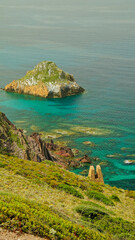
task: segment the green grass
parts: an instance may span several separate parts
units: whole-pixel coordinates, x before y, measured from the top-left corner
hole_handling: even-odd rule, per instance
[[[76,210],[78,213],[79,213],[83,216],[87,218],[91,219],[91,220],[96,218],[97,219],[101,219],[106,215],[108,214],[106,213],[105,212],[98,209],[93,209],[93,208],[86,205],[85,207],[85,205],[81,205],[77,207]]]
[[[133,222],[135,209],[134,199],[126,196],[126,191],[113,188],[108,185],[99,184],[90,181],[88,177],[83,177],[72,173],[63,169],[55,163],[48,161],[40,163],[16,158],[0,154],[0,226],[7,228],[13,231],[16,230],[25,232],[56,240],[60,239],[67,240],[74,239],[87,240],[87,239],[128,240],[134,239],[134,226]],[[111,201],[112,194],[116,196],[122,201],[120,202],[114,201],[116,205],[106,205],[106,202]],[[91,192],[94,192],[94,197],[90,198],[86,195]]]
[[[1,193],[0,194],[0,226],[7,228],[13,231],[17,231],[16,230],[34,234],[42,237],[46,237],[50,239],[54,238],[55,239],[63,239],[67,240],[74,239],[72,240],[79,239],[105,239],[105,237],[93,231],[73,223],[62,218],[57,214],[53,212],[48,206],[27,200],[12,194]],[[53,232],[53,237],[52,235]]]
[[[10,170],[16,174],[26,177],[30,179],[34,182],[43,184],[45,182],[54,188],[59,188],[60,183],[61,184],[65,184],[69,186],[71,186],[75,188],[78,187],[82,190],[99,189],[97,190],[102,191],[102,186],[99,185],[97,188],[97,183],[95,183],[91,182],[88,178],[83,178],[85,177],[78,176],[70,172],[63,169],[56,164],[54,163],[48,164],[48,160],[41,163],[37,163],[30,161],[14,158],[16,157],[7,157],[4,155],[0,155],[0,162],[1,164],[5,164],[5,169]],[[67,189],[64,187],[63,188],[67,193]]]
[[[72,195],[77,197],[80,198],[84,198],[84,196],[77,190],[73,187],[66,184],[59,184],[58,187],[59,189],[63,190],[67,193],[73,194]]]
[[[90,199],[95,199],[100,201],[107,205],[115,206],[114,205],[114,203],[102,193],[95,191],[89,191],[88,190],[87,195]]]
[[[116,202],[120,202],[120,200],[118,196],[114,194],[109,198],[112,200]]]
[[[100,232],[106,232],[107,235],[108,233],[114,235],[114,238],[112,239],[118,239],[129,240],[134,239],[135,235],[135,224],[134,226],[130,223],[129,222],[124,220],[121,218],[115,218],[110,216],[105,212],[98,209],[94,209],[86,205],[81,205],[77,207],[76,210],[81,216],[83,216],[85,221],[91,221],[96,227]],[[119,238],[119,235],[123,235],[124,238]],[[125,238],[124,236],[125,233]]]
[[[112,210],[110,210],[105,207],[98,204],[94,202],[88,201],[82,201],[81,204],[89,207],[93,209],[97,209],[105,212],[112,215],[116,215],[115,214]]]
[[[130,197],[131,198],[135,199],[135,191],[126,191],[126,196]]]

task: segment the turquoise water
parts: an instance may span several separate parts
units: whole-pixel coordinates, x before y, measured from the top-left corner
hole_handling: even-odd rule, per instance
[[[72,73],[79,84],[86,89],[85,94],[61,99],[45,99],[9,93],[0,91],[0,111],[5,112],[9,119],[14,122],[17,126],[25,129],[28,134],[36,130],[43,132],[54,133],[58,129],[67,131],[67,134],[59,134],[58,140],[68,141],[69,146],[80,149],[84,153],[97,157],[101,160],[94,162],[95,165],[102,161],[102,167],[105,183],[122,188],[135,190],[135,164],[129,165],[124,164],[124,160],[135,160],[135,116],[135,2],[132,0],[107,1],[109,0],[64,0],[32,0],[23,1],[13,0],[1,0],[0,5],[0,87],[4,87],[8,83],[25,75],[26,71],[31,69],[39,62],[43,60],[52,60],[65,71]],[[75,134],[69,135],[75,126],[80,127],[89,127],[102,129],[104,133],[100,136],[93,136],[87,133],[80,132],[77,127]],[[75,169],[74,172],[81,173],[84,168],[88,170],[89,164],[80,169]],[[84,145],[85,140],[95,143],[95,146]],[[112,159],[106,156],[116,154]],[[109,135],[105,131],[110,130]]]

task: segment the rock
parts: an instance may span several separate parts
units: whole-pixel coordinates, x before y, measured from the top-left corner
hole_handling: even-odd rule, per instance
[[[135,160],[125,160],[124,163],[129,165],[130,164],[135,164]]]
[[[79,173],[82,175],[86,176],[88,174],[88,170],[84,169],[86,170],[84,170],[81,172]]]
[[[88,127],[78,125],[72,126],[69,128],[77,134],[80,133],[84,133],[86,135],[96,136],[109,135],[111,134],[111,130],[106,129],[94,128]],[[85,141],[88,142],[90,141]]]
[[[108,161],[104,161],[99,163],[101,164],[99,165],[107,166],[108,165]]]
[[[52,143],[46,143],[47,150],[48,149],[52,151],[56,151],[58,149],[58,145],[56,143],[55,145],[52,139],[51,142]]]
[[[98,161],[101,160],[97,157],[93,157],[93,158],[94,161]]]
[[[30,136],[25,135],[22,129],[17,129],[7,118],[4,113],[0,113],[0,153],[5,154],[13,155],[18,157],[22,159],[26,159],[40,162],[45,160],[46,159],[53,161],[57,160],[51,155],[46,146],[46,143],[40,138],[40,134],[36,133],[34,133]]]
[[[127,151],[131,149],[127,147],[123,147],[122,146],[121,151]]]
[[[96,168],[96,175],[95,172],[94,166],[90,166],[88,177],[89,175],[89,177],[92,181],[104,183],[103,177],[100,165],[97,165]]]
[[[74,155],[71,149],[72,148],[65,147],[61,147],[59,151],[55,153],[57,154],[64,157],[72,157],[70,158],[74,157]]]
[[[94,145],[96,144],[90,141],[86,141],[82,143],[85,145],[88,145],[92,147],[96,146]]]
[[[131,154],[127,155],[127,157],[132,157],[130,158],[135,157],[135,154]]]
[[[109,155],[106,156],[109,158],[117,158],[115,159],[119,158],[122,158],[124,156],[122,154],[116,153],[115,154]]]
[[[48,61],[44,61],[40,63],[32,70],[27,72],[25,76],[19,80],[15,80],[9,84],[4,87],[5,91],[12,92],[14,92],[22,94],[28,94],[36,96],[38,96],[46,98],[59,98],[78,94],[84,92],[84,89],[77,84],[73,76],[70,74],[64,72],[59,68],[57,67],[55,63]]]
[[[85,156],[77,160],[80,162],[83,163],[91,163],[91,161],[90,157],[87,156],[89,155],[83,155]]]
[[[77,155],[81,152],[77,149],[73,148],[72,151],[74,155]]]

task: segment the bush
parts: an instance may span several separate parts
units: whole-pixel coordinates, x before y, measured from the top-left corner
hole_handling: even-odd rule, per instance
[[[121,202],[118,196],[113,194],[110,198],[111,199],[117,202]]]
[[[114,203],[108,198],[103,194],[99,192],[93,191],[87,191],[87,193],[86,193],[89,198],[92,199],[92,198],[96,200],[98,200],[104,203],[104,204],[114,206]]]
[[[0,162],[0,168],[3,168],[7,165]]]
[[[60,184],[59,183],[58,188],[64,190],[65,192],[70,194],[79,198],[84,198],[82,194],[77,190],[73,187],[66,184]]]
[[[117,237],[120,235],[124,237],[124,234],[129,236],[128,240],[131,239],[133,239],[133,235],[135,240],[135,224],[129,222],[120,218],[113,218],[109,216],[105,216],[103,220],[101,219],[98,220],[93,223],[95,223],[98,230],[102,232],[107,232],[112,235],[116,237],[112,239],[116,239],[120,240],[124,239],[122,238]],[[126,238],[126,236],[124,240],[128,239]]]
[[[93,219],[97,218],[95,219],[101,219],[105,216],[103,215],[108,215],[108,214],[98,209],[94,209],[89,207],[90,206],[86,206],[82,205],[81,207],[81,205],[77,207],[76,210],[76,211],[82,215],[83,216],[87,218]]]
[[[135,236],[131,235],[129,234],[131,233],[123,233],[121,234],[120,234],[113,236],[113,240],[135,240]]]
[[[105,212],[109,214],[115,215],[116,214],[112,211],[96,203],[90,201],[86,201],[82,200],[81,203],[83,205],[90,207],[94,209],[97,209]]]
[[[90,188],[88,190],[98,191],[99,192],[103,192],[102,184],[101,183],[93,182],[91,180],[90,184]]]
[[[126,196],[130,197],[131,198],[135,199],[135,191],[126,191]]]

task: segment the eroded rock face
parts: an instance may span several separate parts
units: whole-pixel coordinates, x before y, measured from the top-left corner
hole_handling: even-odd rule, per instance
[[[15,80],[9,84],[5,86],[5,90],[10,92],[14,92],[22,94],[28,94],[36,96],[38,96],[46,98],[60,98],[64,97],[78,94],[84,92],[84,89],[77,84],[73,76],[73,75],[66,73],[56,66],[56,64],[52,62],[46,61],[44,61],[40,63],[32,70],[27,72],[25,76],[19,80]]]
[[[35,133],[34,133],[30,136],[26,136],[24,133],[22,129],[17,129],[7,118],[4,113],[0,113],[0,153],[4,154],[8,154],[16,156],[22,159],[26,159],[40,162],[46,159],[53,161],[55,161],[55,159],[50,153],[46,146],[46,143],[41,139],[39,134]]]
[[[97,165],[96,168],[96,175],[95,172],[94,166],[90,166],[89,173],[88,175],[91,180],[97,182],[104,183],[102,171],[100,165]]]
[[[33,134],[29,136],[25,135],[23,130],[21,129],[17,129],[14,124],[13,124],[9,121],[5,115],[5,114],[0,112],[0,154],[3,154],[10,155],[18,157],[22,159],[32,160],[38,162],[40,162],[46,160],[54,161],[61,165],[61,166],[65,168],[76,167],[82,166],[82,164],[89,163],[91,163],[91,158],[86,155],[84,155],[84,157],[77,159],[76,158],[71,148],[67,147],[68,146],[63,146],[60,144],[55,144],[53,140],[49,141],[51,142],[46,142],[40,138],[41,135],[37,133],[33,133]],[[77,148],[76,151],[78,151]]]

